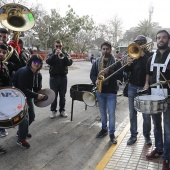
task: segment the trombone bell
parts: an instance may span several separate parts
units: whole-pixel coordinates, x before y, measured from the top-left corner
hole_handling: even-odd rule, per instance
[[[139,44],[133,43],[129,45],[127,51],[128,55],[133,59],[137,59],[141,56],[142,50],[142,48],[138,45]]]
[[[35,24],[34,16],[33,15],[31,11],[27,8],[26,7],[19,4],[14,3],[10,3],[5,5],[0,8],[0,21],[4,26],[13,31],[17,31],[19,32],[26,31],[32,28]]]
[[[143,49],[144,52],[148,51],[152,51],[153,45],[154,45],[153,42],[151,42],[140,46],[136,43],[133,43],[128,46],[127,52],[129,56],[133,59],[138,59],[141,55]]]

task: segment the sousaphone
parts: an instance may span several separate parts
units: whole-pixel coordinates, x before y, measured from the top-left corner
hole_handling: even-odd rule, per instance
[[[35,24],[34,16],[33,15],[31,11],[26,7],[22,5],[14,3],[8,3],[10,4],[3,5],[0,9],[0,21],[2,24],[2,25],[6,27],[10,30],[20,32],[26,31],[32,28]]]

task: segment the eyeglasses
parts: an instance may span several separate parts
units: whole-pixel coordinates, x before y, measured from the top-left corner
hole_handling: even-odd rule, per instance
[[[61,48],[63,46],[59,45],[56,45],[56,48]]]
[[[37,60],[33,60],[32,62],[33,64],[37,64],[41,65],[43,63],[41,61]]]

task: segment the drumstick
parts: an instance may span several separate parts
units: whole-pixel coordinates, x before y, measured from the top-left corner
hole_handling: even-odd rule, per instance
[[[164,80],[168,82],[168,81],[165,77],[161,71],[160,73]],[[170,84],[168,83],[167,83],[169,88],[170,88]]]

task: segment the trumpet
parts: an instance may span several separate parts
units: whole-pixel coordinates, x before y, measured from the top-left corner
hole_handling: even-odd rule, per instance
[[[64,59],[64,54],[63,53],[59,53],[58,55],[59,59]]]

